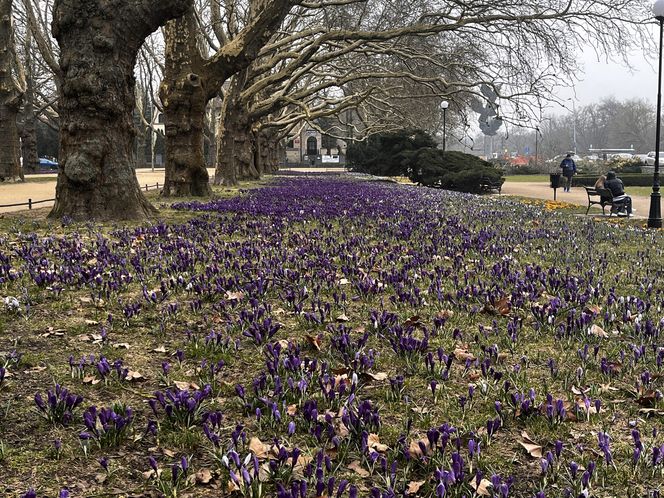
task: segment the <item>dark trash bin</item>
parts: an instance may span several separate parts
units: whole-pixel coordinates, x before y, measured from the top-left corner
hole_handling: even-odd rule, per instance
[[[561,187],[561,179],[562,175],[559,173],[553,173],[551,174],[550,175],[550,183],[551,188],[556,189]]]

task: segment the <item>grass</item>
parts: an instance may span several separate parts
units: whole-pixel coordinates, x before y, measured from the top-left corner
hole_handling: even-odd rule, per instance
[[[133,281],[99,300],[95,283],[60,290],[34,284],[27,273],[0,285],[0,296],[29,296],[31,306],[20,313],[0,313],[0,352],[19,351],[22,356],[0,394],[0,441],[4,441],[0,469],[4,496],[15,497],[32,485],[52,497],[60,487],[70,487],[73,496],[151,495],[158,484],[149,473],[148,456],[156,456],[165,479],[182,456],[190,457],[195,471],[210,470],[211,482],[189,481],[179,490],[192,496],[218,496],[228,486],[227,472],[215,462],[198,418],[191,428],[171,424],[161,411],[155,417],[146,404],[155,392],[177,384],[203,386],[201,360],[225,362],[221,374],[214,376],[214,393],[203,402],[205,410],[222,411],[224,446],[236,424],[244,425],[247,435],[270,445],[277,438],[290,448],[298,445],[310,460],[324,447],[338,480],[346,478],[361,488],[360,497],[385,477],[347,435],[337,449],[328,439],[316,440],[304,419],[302,399],[289,393],[279,421],[271,419],[260,398],[271,398],[276,388],[272,375],[261,397],[252,395],[252,383],[265,368],[266,348],[244,338],[235,322],[249,305],[250,295],[230,296],[225,292],[201,294],[171,281],[165,269],[176,265],[183,278],[201,274],[200,285],[217,283],[235,292],[234,280],[266,283],[265,293],[250,296],[264,303],[281,326],[274,339],[293,354],[330,366],[328,389],[349,384],[355,372],[332,340],[346,326],[354,345],[367,331],[368,341],[348,355],[352,360],[371,351],[378,353],[370,373],[405,377],[403,389],[395,395],[388,379],[358,374],[357,395],[378,407],[382,426],[376,430],[387,461],[399,461],[399,487],[424,480],[419,496],[433,496],[432,474],[439,467],[449,468],[449,457],[403,461],[411,443],[426,439],[426,430],[448,422],[458,429],[463,452],[471,437],[482,442],[482,453],[473,463],[488,479],[493,473],[515,477],[510,496],[531,497],[539,485],[551,496],[576,483],[565,470],[572,460],[586,466],[591,459],[599,463],[593,486],[594,496],[641,496],[662,483],[662,472],[645,464],[631,467],[630,421],[634,421],[649,449],[663,437],[650,435],[664,412],[661,401],[653,401],[652,411],[643,413],[635,386],[646,369],[655,375],[652,386],[661,389],[662,379],[652,348],[658,340],[639,335],[633,317],[657,319],[656,306],[643,310],[635,299],[650,300],[648,285],[661,290],[661,281],[648,268],[661,257],[661,238],[625,220],[614,223],[571,217],[582,208],[527,198],[516,203],[494,196],[480,200],[482,215],[470,216],[458,199],[444,205],[443,215],[467,230],[439,234],[444,228],[424,221],[410,232],[406,221],[349,219],[280,222],[236,213],[195,213],[170,209],[170,201],[147,193],[160,208],[160,220],[174,231],[161,235],[133,236],[117,267],[104,268],[103,277],[126,264]],[[56,380],[85,397],[84,407],[120,401],[136,409],[133,436],[120,447],[83,453],[79,437],[81,421],[64,427],[50,425],[36,415],[31,399],[36,392],[45,392]],[[13,264],[22,266],[14,249],[36,238],[56,237],[79,243],[90,250],[81,271],[92,271],[98,246],[97,229],[108,236],[112,247],[123,247],[117,224],[67,226],[43,219],[46,209],[0,219],[0,255],[11,254]],[[431,332],[428,352],[455,352],[447,381],[424,365],[425,354],[397,352],[369,318],[371,310],[384,310],[396,314],[399,325],[415,324],[414,335],[421,339],[424,327]],[[71,376],[67,358],[92,355],[120,360],[144,379],[93,383]],[[533,387],[541,403],[547,391],[565,401],[575,420],[550,421],[538,411],[523,414],[511,406],[513,393],[526,393]],[[524,430],[547,453],[558,439],[566,441],[559,472],[543,479],[539,461],[518,444]],[[607,338],[587,334],[583,327],[558,336],[568,317],[596,306],[592,320],[607,330]],[[343,425],[337,416],[345,401],[324,399],[316,378],[309,388],[318,405],[321,425],[328,414],[336,431]],[[604,464],[596,443],[598,430],[611,431],[616,468]],[[538,322],[535,310],[549,305],[555,295],[574,303],[547,322]],[[579,388],[605,408],[586,419],[576,406],[582,398]],[[204,339],[211,329],[240,341],[240,347],[209,345]],[[385,288],[363,294],[352,286],[363,275],[385,282]],[[145,302],[141,288],[158,289],[163,280],[170,292],[161,303]],[[502,402],[503,427],[489,439],[485,422],[497,417],[495,401]],[[216,196],[230,198],[264,183],[215,190]],[[310,295],[299,313],[286,294],[302,290]],[[135,301],[144,305],[138,315],[125,320],[122,309]],[[613,375],[601,372],[601,357],[621,363]],[[648,345],[646,357],[633,362],[631,345]],[[547,271],[516,284],[511,279],[539,267]],[[246,386],[251,409],[234,394],[237,383]],[[54,248],[42,254],[47,268],[60,262]],[[440,193],[418,188],[432,210]],[[187,244],[166,254],[158,244],[184,240]],[[204,228],[179,232],[173,228],[191,220]],[[130,265],[133,256],[146,259],[145,274]],[[306,368],[280,373],[282,377],[306,378]],[[96,460],[109,456],[112,472],[104,472]],[[323,324],[307,319],[303,311],[323,314]],[[274,483],[266,478],[264,496],[275,496]],[[298,421],[296,434],[286,437],[288,420]],[[149,419],[159,424],[157,435],[146,432]],[[485,289],[497,296],[491,305],[483,298]],[[510,324],[519,324],[516,337],[505,333]],[[54,440],[63,441],[60,456],[52,449]],[[368,476],[348,468],[356,460]],[[503,308],[495,301],[508,295],[510,306]],[[587,344],[591,352],[584,361],[578,354]],[[388,283],[404,274],[408,285]],[[581,299],[588,280],[594,292]],[[480,363],[487,360],[493,373],[483,372]],[[108,328],[108,341],[93,337]],[[554,374],[546,364],[551,358],[558,367]],[[167,312],[170,303],[178,303],[178,312]],[[335,248],[333,259],[319,251]],[[442,326],[433,325],[439,316],[446,316]],[[515,233],[523,235],[516,244],[509,237]],[[478,358],[467,365],[464,354]],[[436,397],[430,381],[438,380]],[[254,409],[264,407],[260,421]]]
[[[517,183],[524,183],[528,182],[543,183],[541,182],[549,183],[549,175],[539,174],[533,174],[529,175],[512,175],[506,176],[506,182]]]

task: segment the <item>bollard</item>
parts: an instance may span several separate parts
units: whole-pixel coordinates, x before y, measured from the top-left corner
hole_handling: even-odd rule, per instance
[[[156,189],[159,189],[159,182],[157,182],[156,185]]]
[[[148,190],[148,184],[146,184],[145,187],[146,193]]]
[[[30,197],[28,200],[28,205],[30,211],[32,208],[32,200]]]

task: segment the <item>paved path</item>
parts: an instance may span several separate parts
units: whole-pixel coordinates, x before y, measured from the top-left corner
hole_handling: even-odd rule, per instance
[[[55,172],[48,174],[43,174],[29,175],[27,183],[18,183],[4,184],[0,183],[0,205],[20,203],[25,203],[30,199],[36,201],[55,198],[56,176]],[[140,185],[144,188],[146,184],[154,185],[158,182],[163,185],[165,172],[163,168],[158,168],[153,172],[148,169],[141,169],[137,170],[137,178]],[[321,172],[344,171],[344,168],[286,168],[287,170],[305,172]],[[27,210],[27,206],[14,206],[16,207],[0,208],[0,213],[5,212],[10,212]],[[35,205],[36,208],[49,207],[53,205],[53,201]],[[208,168],[208,173],[212,179],[214,176],[214,168]]]
[[[548,183],[542,182],[511,182],[507,180],[502,187],[502,194],[519,196],[542,199],[553,200],[553,192]],[[569,193],[563,192],[562,188],[557,190],[556,200],[576,204],[587,207],[588,199],[587,195],[583,187],[573,187]],[[635,218],[648,218],[650,200],[648,196],[632,196],[632,200]],[[601,212],[601,207],[593,206],[591,213],[595,207],[597,212]],[[606,211],[608,214],[608,207]]]
[[[30,175],[28,178],[38,178],[45,181],[11,184],[0,184],[0,205],[26,202],[30,197],[33,201],[54,198],[55,196],[56,174]],[[506,195],[514,195],[533,198],[548,199],[553,199],[553,191],[549,188],[548,183],[540,182],[512,182],[508,181],[503,185],[502,193]],[[557,200],[573,203],[583,206],[587,206],[587,196],[583,187],[574,187],[570,193],[564,193],[562,189],[557,190]],[[153,185],[158,181],[161,185],[164,180],[164,169],[155,169],[155,171],[145,170],[137,170],[137,178],[141,186]],[[649,198],[645,196],[633,196],[634,216],[638,218],[647,218],[649,207]],[[291,168],[297,171],[339,171],[341,168]],[[22,211],[28,208],[24,207],[0,208],[0,212]],[[37,205],[37,207],[45,207],[52,206],[52,202]],[[212,178],[214,170],[209,168],[208,171]]]
[[[4,184],[0,184],[0,205],[19,203],[23,203],[31,199],[35,201],[55,198],[56,176],[55,172],[50,174],[44,174],[28,175],[26,183]],[[164,168],[157,169],[153,172],[148,169],[137,170],[137,179],[142,188],[147,184],[151,186],[159,182],[161,186],[164,181]],[[27,206],[20,207],[0,208],[0,213],[26,210]],[[39,208],[52,206],[53,202],[38,204],[35,207]],[[214,174],[214,169],[208,169],[208,173],[213,176]],[[40,181],[29,181],[34,179]]]

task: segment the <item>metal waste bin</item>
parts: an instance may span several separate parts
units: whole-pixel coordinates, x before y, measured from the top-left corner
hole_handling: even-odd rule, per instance
[[[561,187],[561,179],[562,175],[559,173],[551,173],[550,176],[550,183],[551,188],[556,189]]]

